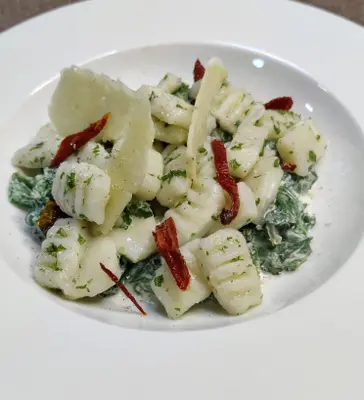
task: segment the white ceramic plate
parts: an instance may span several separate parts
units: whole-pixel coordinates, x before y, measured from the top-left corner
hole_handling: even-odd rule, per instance
[[[364,117],[362,105],[364,59],[359,50],[364,46],[364,30],[332,15],[291,2],[272,0],[197,2],[140,1],[127,2],[103,0],[83,3],[56,11],[21,25],[0,36],[0,94],[2,213],[0,240],[0,393],[6,398],[100,399],[113,396],[124,396],[130,399],[186,399],[244,398],[263,399],[360,399],[364,393],[360,381],[364,326],[362,307],[364,303],[363,279],[364,185],[361,176],[364,169]],[[193,62],[198,57],[205,61],[213,55],[221,57],[228,68],[233,83],[248,88],[256,98],[266,100],[281,95],[293,95],[296,110],[315,119],[322,133],[329,138],[329,150],[320,168],[313,207],[318,219],[314,234],[314,254],[298,272],[264,282],[264,305],[242,317],[232,318],[201,307],[178,322],[172,322],[156,309],[144,318],[135,313],[110,311],[95,304],[84,304],[67,302],[39,288],[32,280],[31,269],[36,248],[24,232],[23,215],[7,203],[6,186],[12,170],[10,159],[14,150],[27,141],[47,118],[47,105],[60,69],[71,64],[86,65],[95,70],[119,77],[132,87],[155,82],[169,70],[190,81]]]

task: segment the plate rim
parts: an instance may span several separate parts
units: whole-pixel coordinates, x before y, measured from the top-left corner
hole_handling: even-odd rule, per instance
[[[27,358],[36,359],[36,368],[50,378],[45,389],[56,381],[47,365],[59,369],[69,381],[53,397],[63,399],[71,387],[78,392],[87,380],[87,389],[93,399],[100,393],[97,376],[109,383],[105,393],[112,394],[118,383],[115,368],[126,377],[128,391],[138,383],[136,373],[142,367],[144,380],[153,384],[153,373],[147,374],[147,367],[154,368],[156,372],[168,372],[168,366],[177,357],[181,365],[179,371],[184,379],[188,379],[192,387],[214,398],[223,393],[225,382],[231,383],[225,394],[235,395],[241,391],[234,379],[244,379],[245,392],[263,397],[289,399],[289,390],[302,382],[285,365],[292,351],[302,364],[293,363],[296,369],[305,373],[306,385],[298,395],[303,399],[307,396],[332,395],[334,399],[348,393],[348,383],[353,394],[363,393],[360,383],[358,366],[361,358],[360,345],[364,330],[364,321],[359,319],[356,312],[364,298],[358,277],[362,273],[358,267],[364,255],[364,238],[345,265],[319,289],[298,302],[273,315],[228,328],[211,331],[174,333],[125,330],[81,317],[47,301],[24,283],[0,260],[1,279],[0,290],[7,302],[0,302],[0,315],[4,315],[2,333],[5,339],[0,345],[0,370],[5,378],[3,390],[19,394],[25,392],[25,385],[15,385],[16,358],[24,367],[16,377],[31,383],[31,362]],[[4,32],[0,36],[0,52],[9,62],[0,66],[0,70],[9,80],[0,84],[0,99],[6,96],[10,99],[0,113],[0,124],[9,119],[19,105],[34,88],[50,76],[57,74],[61,60],[75,59],[75,54],[81,56],[74,63],[109,52],[110,48],[100,43],[101,37],[111,38],[115,28],[109,31],[106,25],[108,18],[105,7],[115,12],[123,11],[123,5],[116,0],[77,3],[51,11]],[[24,38],[32,42],[51,30],[58,45],[65,40],[62,35],[70,37],[75,28],[73,23],[81,20],[81,16],[87,12],[92,21],[101,16],[104,26],[96,45],[88,45],[86,50],[62,49],[63,54],[33,74],[31,78],[17,80],[20,87],[13,91],[11,85],[25,67],[19,67],[19,60],[29,61],[30,50],[24,49]],[[237,22],[239,17],[232,11],[233,5],[250,16],[262,6],[260,17],[268,25],[270,12],[279,17],[280,11],[293,18],[299,13],[310,19],[314,31],[321,22],[330,32],[340,27],[342,37],[336,45],[341,48],[347,39],[359,35],[355,43],[364,43],[364,31],[360,26],[321,10],[298,3],[276,0],[273,5],[267,0],[246,0],[242,2],[225,0],[231,6],[227,14]],[[364,60],[353,56],[357,64],[349,68],[350,78],[344,85],[333,81],[334,73],[328,74],[316,62],[302,70],[329,88],[331,93],[343,103],[363,130],[364,120],[357,102],[359,95],[353,95],[355,88],[360,94],[360,82],[353,86]],[[101,362],[109,362],[113,371],[109,377],[97,366],[91,368],[93,356],[89,354],[88,346],[71,339],[91,331],[85,344],[101,346],[93,355]],[[173,10],[167,0],[159,0],[155,3],[166,8],[158,15],[147,0],[138,0],[127,6],[130,13],[142,5],[158,21]],[[286,46],[277,46],[272,53],[284,60],[291,60],[302,69],[301,64],[294,61],[303,58],[296,50],[291,53]],[[271,368],[284,371],[291,380],[280,394],[283,385],[273,381],[269,374]],[[214,367],[213,360],[228,363],[228,369],[218,380]],[[130,356],[131,361],[128,367],[110,358],[113,353]],[[39,56],[51,47],[44,36],[43,42],[31,49]],[[346,283],[352,290],[346,299],[333,297]],[[335,58],[326,35],[316,40],[329,47],[326,63]],[[329,354],[334,348],[342,363],[335,371]],[[78,381],[71,374],[74,369],[88,368],[89,375],[81,374]],[[185,4],[194,5],[197,14],[202,13],[207,2],[196,4],[191,0]],[[349,353],[337,348],[336,343],[349,340]],[[147,340],[164,347],[164,352],[144,346]],[[177,377],[172,377],[165,385],[167,393],[178,382]],[[223,7],[219,1],[213,1],[213,19]],[[256,386],[259,381],[257,374],[258,369],[266,379],[267,385]],[[235,344],[251,340],[253,345],[237,350]],[[147,40],[152,44],[159,39],[158,32],[153,32]],[[224,348],[214,349],[221,338],[230,344]],[[320,384],[316,375],[323,367],[327,371]],[[137,47],[135,41],[143,41],[146,37],[138,37],[129,48],[127,43],[120,50]],[[309,372],[310,359],[315,353],[320,355]],[[338,73],[345,66],[342,60],[332,68]],[[308,50],[307,46],[300,50],[312,56],[318,53],[315,49]],[[265,39],[257,34],[253,42],[260,42],[264,49]],[[69,32],[65,35],[64,22],[71,19]],[[349,45],[344,54],[354,54],[355,46]],[[250,367],[241,365],[239,357],[249,360]],[[292,34],[301,44],[297,26]],[[195,18],[188,29],[198,29]],[[198,368],[204,368],[207,377],[202,378]],[[34,345],[31,349],[26,346],[30,336]],[[200,355],[191,363],[189,359],[194,353]],[[36,346],[44,349],[42,355],[36,352]],[[109,340],[100,344],[99,339],[107,336]],[[259,352],[254,352],[252,348],[259,343]],[[175,42],[178,36],[175,32],[170,39]],[[265,332],[268,327],[270,333],[268,342]],[[38,390],[35,384],[27,393]],[[69,360],[73,363],[72,368],[66,369]],[[14,321],[14,312],[22,316]],[[296,338],[300,338],[300,349],[296,345]],[[52,322],[47,321],[44,316],[52,316]],[[309,327],[317,327],[321,330],[314,332]],[[322,386],[322,382],[331,383],[330,387]],[[143,348],[143,352],[135,352],[135,348]],[[54,366],[54,358],[61,364]],[[340,309],[340,322],[336,311]],[[87,26],[89,22],[77,22]],[[8,303],[12,297],[16,303]],[[64,326],[73,326],[71,331]],[[319,384],[321,392],[315,390]],[[39,395],[46,395],[47,389]],[[230,39],[231,45],[237,40]],[[357,279],[353,282],[354,272]],[[269,346],[275,340],[275,346]],[[212,355],[211,348],[216,350]]]

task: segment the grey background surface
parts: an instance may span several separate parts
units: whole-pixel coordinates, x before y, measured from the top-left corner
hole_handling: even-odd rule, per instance
[[[0,32],[13,26],[16,24],[41,13],[61,6],[78,2],[83,0],[0,0]],[[301,2],[314,5],[323,8],[352,20],[363,25],[364,25],[364,0],[301,0]]]

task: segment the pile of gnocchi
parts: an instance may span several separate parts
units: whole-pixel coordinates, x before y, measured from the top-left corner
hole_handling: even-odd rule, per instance
[[[151,282],[152,290],[170,318],[179,318],[193,306],[205,300],[212,293],[220,305],[231,315],[240,315],[262,302],[260,275],[252,260],[245,238],[239,229],[248,224],[260,226],[268,209],[274,201],[285,170],[303,177],[325,153],[326,142],[312,122],[291,111],[291,98],[279,98],[265,104],[257,101],[247,91],[232,86],[228,79],[228,72],[219,58],[212,58],[205,66],[195,64],[195,83],[189,88],[181,78],[169,73],[155,86],[144,85],[134,92],[122,82],[83,68],[73,67],[63,70],[49,106],[49,121],[30,142],[13,156],[13,166],[26,170],[32,169],[57,168],[52,189],[52,200],[63,214],[48,226],[35,269],[35,279],[42,286],[60,290],[69,300],[97,296],[111,288],[124,272],[119,261],[120,255],[135,264],[159,251],[163,261]],[[157,238],[158,228],[167,221],[172,222],[175,235],[169,233],[163,238],[167,256],[160,248]],[[127,212],[136,201],[147,206],[136,215]],[[214,149],[215,141],[224,142],[219,156]],[[183,288],[177,283],[182,274],[186,282]]]

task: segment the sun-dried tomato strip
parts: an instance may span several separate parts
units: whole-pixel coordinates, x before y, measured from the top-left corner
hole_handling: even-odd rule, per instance
[[[191,277],[189,270],[179,248],[176,226],[174,220],[170,217],[162,223],[157,226],[155,232],[153,232],[154,239],[158,250],[161,254],[166,262],[178,287],[183,291],[187,290],[189,286]]]
[[[109,277],[120,289],[132,302],[140,312],[143,315],[147,315],[143,308],[139,305],[137,301],[134,297],[128,290],[119,280],[115,274],[107,268],[106,268],[104,264],[100,262],[100,266],[101,268]]]
[[[231,223],[238,214],[240,206],[240,201],[237,184],[233,178],[230,174],[228,165],[227,156],[226,150],[223,142],[217,140],[213,140],[211,144],[214,155],[214,160],[217,177],[218,182],[223,189],[229,194],[231,201],[231,209],[223,209],[220,215],[220,219],[222,224],[227,225]]]
[[[63,139],[59,148],[56,154],[52,160],[50,164],[50,168],[56,168],[72,154],[83,146],[89,141],[97,136],[102,130],[105,126],[111,113],[107,113],[99,120],[93,123],[91,123],[89,127],[82,131],[68,136]]]
[[[42,231],[44,233],[45,233],[53,226],[57,219],[66,217],[66,215],[59,207],[56,203],[55,201],[49,200],[45,205],[40,214],[40,216],[37,222],[37,224]]]
[[[193,72],[194,78],[194,82],[196,82],[202,79],[204,75],[205,71],[205,68],[201,63],[199,59],[197,59],[195,63]]]
[[[297,166],[295,164],[291,164],[283,162],[281,165],[282,170],[287,171],[293,171],[295,170]]]
[[[265,104],[265,109],[268,110],[288,111],[292,108],[293,104],[293,99],[290,97],[280,97],[273,99]]]

